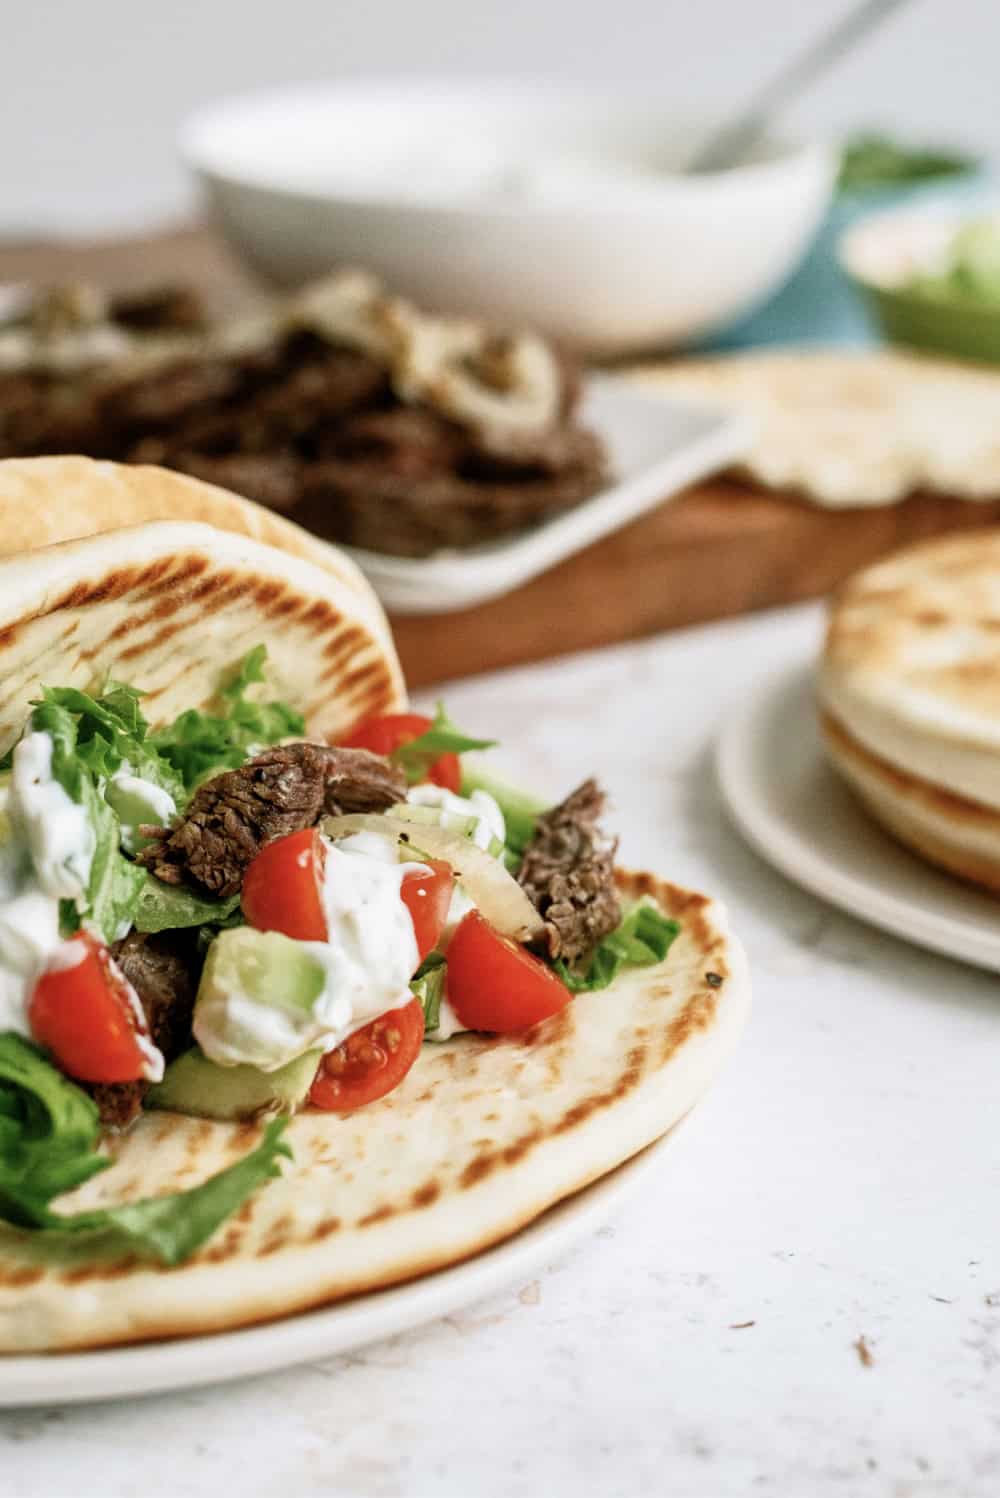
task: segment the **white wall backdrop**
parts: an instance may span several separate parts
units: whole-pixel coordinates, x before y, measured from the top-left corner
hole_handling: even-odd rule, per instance
[[[524,73],[659,82],[681,111],[710,116],[747,92],[848,5],[846,0],[429,0],[32,0],[0,0],[0,184],[0,234],[50,229],[113,229],[185,213],[193,200],[173,147],[176,124],[191,108],[214,97],[267,84],[371,72]],[[911,0],[911,4],[816,88],[789,118],[795,128],[826,133],[873,122],[935,140],[951,138],[1000,156],[1000,114],[997,74],[1000,57],[1000,0]]]

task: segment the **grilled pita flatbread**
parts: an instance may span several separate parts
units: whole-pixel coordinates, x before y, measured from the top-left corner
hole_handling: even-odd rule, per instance
[[[820,679],[824,735],[831,758],[875,816],[897,836],[934,862],[1000,893],[1000,531],[992,530],[918,545],[860,573],[841,590],[832,604]]]
[[[737,471],[763,487],[799,495],[819,505],[835,508],[862,508],[898,502],[919,491],[972,500],[1000,499],[1000,373],[944,360],[890,351],[795,350],[688,359],[637,370],[634,377],[667,395],[696,397],[737,405],[757,421],[757,441]]]
[[[205,524],[279,549],[332,573],[343,585],[352,589],[368,604],[372,598],[371,588],[359,567],[345,553],[262,506],[196,478],[150,465],[127,465],[74,455],[0,460],[0,557],[12,556],[43,547],[154,521],[189,521]],[[378,627],[389,653],[394,653],[389,628],[381,609],[377,608]]]
[[[221,1330],[283,1315],[388,1285],[452,1264],[516,1232],[553,1204],[608,1172],[663,1134],[698,1101],[737,1040],[750,999],[746,962],[718,904],[647,876],[622,874],[625,894],[648,893],[682,922],[682,933],[661,965],[625,974],[608,991],[580,995],[560,1014],[523,1036],[463,1036],[425,1048],[403,1083],[385,1099],[346,1117],[308,1112],[293,1119],[287,1136],[296,1157],[280,1179],[269,1184],[192,1259],[178,1268],[50,1253],[8,1233],[0,1237],[0,1352],[64,1349]],[[65,1201],[95,1207],[188,1186],[234,1160],[255,1142],[255,1129],[170,1114],[148,1114],[116,1145],[117,1163]]]
[[[0,1352],[70,1349],[219,1330],[277,1317],[442,1268],[506,1237],[554,1204],[611,1170],[663,1134],[696,1103],[735,1044],[750,1001],[746,962],[719,905],[647,875],[620,873],[623,894],[652,898],[683,926],[664,963],[624,974],[606,991],[578,996],[564,1011],[527,1034],[503,1037],[463,1036],[425,1048],[400,1088],[354,1115],[300,1113],[288,1128],[295,1161],[220,1229],[194,1258],[176,1268],[49,1245],[0,1227]],[[304,711],[312,735],[335,734],[363,714],[401,701],[401,683],[373,595],[309,560],[203,524],[153,521],[0,561],[0,743],[11,740],[40,681],[83,684],[108,671],[148,690],[143,707],[155,724],[185,707],[207,704],[218,685],[218,670],[261,639],[267,644],[272,668],[269,689]],[[107,1206],[194,1185],[253,1148],[259,1129],[167,1113],[147,1113],[128,1134],[111,1142],[117,1163],[60,1203],[68,1209]],[[58,506],[58,495],[39,485],[35,502]],[[132,518],[124,501],[115,518]],[[88,486],[102,476],[91,464]]]
[[[19,734],[31,701],[44,683],[88,688],[110,675],[144,689],[144,713],[156,726],[191,706],[205,710],[215,701],[227,671],[257,642],[266,644],[269,658],[267,692],[301,707],[316,738],[341,735],[367,715],[395,710],[406,702],[401,673],[382,610],[370,589],[315,563],[241,535],[198,523],[165,521],[140,524],[0,560],[0,754]],[[0,464],[0,496],[5,488],[4,465]]]

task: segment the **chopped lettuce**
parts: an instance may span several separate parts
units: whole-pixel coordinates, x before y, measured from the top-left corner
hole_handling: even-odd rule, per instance
[[[240,665],[233,679],[220,693],[226,708],[224,715],[215,716],[192,709],[181,714],[173,723],[151,735],[149,741],[153,748],[170,763],[189,791],[206,776],[239,767],[255,750],[304,733],[305,723],[301,714],[281,702],[255,702],[248,698],[248,689],[264,680],[266,648],[262,643],[249,652]]]
[[[85,1237],[101,1250],[137,1252],[173,1266],[192,1255],[253,1192],[280,1172],[279,1157],[292,1158],[288,1145],[281,1140],[289,1120],[283,1116],[268,1124],[258,1148],[195,1188],[106,1209],[64,1215],[51,1211],[50,1201],[112,1164],[109,1158],[96,1152],[99,1132],[97,1109],[91,1098],[52,1067],[39,1050],[13,1033],[0,1034],[0,1220],[43,1241],[70,1244]]]
[[[411,990],[420,1001],[424,1011],[424,1022],[425,1032],[430,1032],[438,1028],[440,1021],[440,1008],[443,997],[446,972],[446,958],[438,953],[432,953],[424,960],[410,984]]]
[[[663,960],[680,931],[679,922],[666,917],[652,904],[641,902],[632,908],[615,931],[601,941],[583,971],[575,970],[559,959],[553,964],[555,971],[573,993],[606,989],[626,966],[649,966]]]
[[[445,753],[461,754],[471,750],[481,750],[494,747],[496,741],[476,739],[464,734],[447,716],[443,704],[439,702],[432,725],[422,734],[394,750],[390,758],[403,769],[410,784],[415,784],[425,779],[428,771],[435,760]]]
[[[842,191],[898,186],[902,184],[968,174],[978,167],[977,159],[965,153],[952,150],[905,146],[883,135],[869,133],[856,136],[848,141],[843,151],[837,186]]]
[[[156,752],[147,740],[148,726],[139,708],[140,692],[136,689],[110,681],[102,697],[96,698],[75,688],[43,688],[42,707],[50,706],[64,710],[76,718],[76,757],[97,777],[109,778],[127,762],[133,774],[151,782],[169,793],[176,803],[182,803],[186,797],[184,783],[168,760]]]
[[[151,934],[167,930],[198,927],[221,927],[233,923],[234,917],[241,921],[239,894],[223,900],[202,897],[187,887],[167,885],[144,870],[137,870],[144,876],[138,893],[133,923],[140,932]]]
[[[0,1219],[19,1224],[29,1224],[35,1205],[80,1185],[111,1162],[94,1151],[98,1130],[98,1109],[91,1098],[46,1061],[39,1050],[15,1033],[0,1034]]]
[[[82,749],[77,740],[81,722],[76,711],[55,699],[58,694],[47,695],[33,709],[30,720],[31,730],[49,734],[53,745],[51,766],[53,777],[76,803],[84,807],[96,838],[88,884],[81,902],[63,901],[60,921],[65,935],[78,929],[83,919],[97,929],[107,943],[113,941],[131,926],[144,874],[128,861],[121,852],[119,820],[99,789],[88,745],[107,743],[100,734],[85,740]],[[104,755],[104,749],[98,747],[94,753]]]

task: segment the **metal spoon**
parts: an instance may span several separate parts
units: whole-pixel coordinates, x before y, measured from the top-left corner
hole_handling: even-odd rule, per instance
[[[890,14],[908,4],[910,0],[863,0],[836,21],[777,74],[760,87],[748,105],[743,106],[738,114],[713,132],[683,168],[688,172],[714,171],[739,164],[750,147],[763,135],[774,116],[804,88],[886,19]]]

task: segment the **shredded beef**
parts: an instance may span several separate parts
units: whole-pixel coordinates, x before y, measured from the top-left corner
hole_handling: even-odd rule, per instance
[[[112,947],[112,955],[141,1001],[152,1041],[162,1052],[168,1064],[191,1043],[191,1024],[200,966],[194,932],[172,931],[150,936],[134,931]],[[149,1084],[143,1080],[125,1083],[93,1085],[89,1090],[97,1103],[102,1123],[112,1128],[123,1129],[133,1122],[140,1112]]]
[[[260,849],[273,840],[314,825],[325,814],[381,811],[406,797],[406,776],[384,759],[365,750],[337,748],[307,741],[269,749],[243,766],[212,779],[196,793],[182,821],[144,850],[139,859],[160,879],[171,884],[186,882],[220,899],[238,893],[246,868]]]
[[[208,318],[202,297],[190,286],[169,284],[150,287],[134,292],[120,293],[112,298],[109,311],[111,321],[120,326],[145,332],[199,332],[207,326]]]
[[[579,424],[580,370],[577,361],[556,348],[560,399],[549,424],[520,431],[445,414],[433,401],[401,396],[384,358],[304,327],[280,327],[251,346],[203,335],[200,304],[180,287],[100,300],[110,326],[137,339],[169,337],[178,347],[154,359],[110,359],[68,372],[32,368],[0,370],[0,457],[72,452],[129,463],[154,463],[213,481],[290,516],[325,539],[399,555],[422,556],[443,549],[476,545],[530,527],[581,502],[606,482],[608,458],[600,439]],[[499,336],[482,351],[476,368],[484,385],[502,393],[508,387],[510,342]],[[81,320],[79,288],[47,297],[43,311],[48,323]]]
[[[588,779],[556,807],[539,817],[534,837],[526,849],[518,879],[545,922],[543,944],[549,956],[572,963],[581,960],[620,923],[621,911],[615,890],[614,860],[617,844],[606,837],[598,826],[606,798],[594,779]]]

